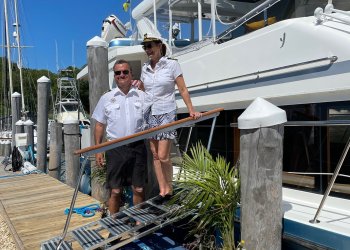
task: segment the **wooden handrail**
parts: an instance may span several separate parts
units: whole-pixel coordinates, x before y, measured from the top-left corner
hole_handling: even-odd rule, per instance
[[[218,116],[220,112],[224,110],[223,108],[219,108],[206,112],[202,113],[202,118],[196,119],[189,117],[175,121],[171,123],[159,126],[160,127],[153,128],[130,135],[120,138],[102,143],[101,144],[88,147],[78,150],[73,153],[76,155],[83,154],[86,156],[91,155],[95,153],[103,152],[110,149],[127,144],[143,139],[148,138],[158,133],[172,130],[181,127],[188,125],[194,124],[199,122],[205,120]]]

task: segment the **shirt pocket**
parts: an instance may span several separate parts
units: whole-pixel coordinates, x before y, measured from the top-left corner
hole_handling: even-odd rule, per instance
[[[142,116],[142,103],[138,101],[136,102],[134,102],[134,108],[135,114],[138,116],[136,117]]]
[[[107,118],[107,120],[111,122],[115,121],[115,120],[120,118],[121,115],[120,106],[119,104],[115,104],[107,106],[105,110],[105,114]]]

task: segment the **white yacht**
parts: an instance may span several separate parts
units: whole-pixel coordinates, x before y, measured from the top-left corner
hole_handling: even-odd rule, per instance
[[[237,119],[247,106],[258,96],[286,110],[288,122],[285,127],[283,173],[284,239],[314,249],[347,249],[350,244],[350,159],[345,157],[342,163],[339,159],[348,152],[350,133],[350,49],[350,2],[346,0],[312,0],[308,1],[296,0],[169,0],[144,0],[131,12],[139,31],[130,38],[123,37],[110,40],[108,59],[109,63],[110,87],[114,81],[112,67],[115,61],[122,58],[131,61],[135,78],[139,76],[142,64],[148,60],[139,42],[145,33],[160,34],[168,45],[168,56],[179,61],[194,105],[200,112],[219,107],[225,108],[224,112],[219,116],[211,148],[211,153],[222,155],[234,165],[239,158],[239,131],[236,127]],[[210,130],[210,124],[202,123],[192,129],[191,140],[205,139]],[[185,116],[186,109],[181,97],[177,95],[179,117]],[[333,174],[340,166],[340,172],[331,189],[327,188]],[[318,211],[323,195],[329,191],[331,196],[322,203],[322,209]],[[78,74],[78,78],[86,77],[89,69],[85,68]],[[180,138],[180,147],[184,147],[188,138]],[[317,212],[319,223],[310,223]]]

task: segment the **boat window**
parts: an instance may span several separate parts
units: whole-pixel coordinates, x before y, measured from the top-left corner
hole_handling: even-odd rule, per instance
[[[63,105],[65,110],[69,112],[70,111],[77,111],[78,109],[78,105],[74,104],[69,104],[71,105],[64,104],[66,105]]]
[[[318,193],[323,195],[339,161],[345,147],[350,137],[350,125],[335,126],[327,124],[322,126],[319,124],[340,120],[345,124],[350,124],[350,102],[339,102],[333,103],[304,104],[287,106],[280,107],[286,111],[288,122],[293,121],[297,123],[297,126],[284,125],[283,174],[283,186]],[[225,110],[218,116],[211,146],[210,152],[213,156],[220,155],[233,165],[239,160],[240,136],[240,130],[234,126],[230,126],[231,123],[237,123],[237,118],[242,114],[244,110]],[[342,197],[346,197],[350,198],[350,154],[345,159],[331,193],[332,196]],[[208,137],[211,127],[211,121],[208,120],[197,124],[193,127],[190,139],[189,148],[199,140],[206,146],[208,142]],[[181,152],[185,151],[189,128],[183,128],[178,130],[178,142]],[[178,118],[186,117],[187,114],[182,115],[180,114]],[[309,122],[313,124],[305,125]]]
[[[296,126],[285,126],[284,141],[283,172],[283,184],[290,187],[309,190],[322,194],[324,193],[340,159],[347,142],[350,138],[350,125],[339,126],[329,125],[306,126],[304,121],[321,121],[326,124],[329,120],[333,121],[340,120],[350,123],[350,102],[340,102],[338,103],[309,104],[281,107],[287,112],[287,121],[295,121],[300,125]],[[345,196],[350,197],[350,157],[346,157],[339,174],[332,189],[334,196]]]
[[[277,22],[284,20],[293,18],[302,17],[313,16],[316,8],[319,7],[324,8],[328,2],[321,0],[310,1],[288,0],[281,0],[277,1],[265,1],[264,5],[260,3],[263,1],[255,2],[262,5],[257,7],[255,9],[241,17],[237,17],[236,21],[228,28],[225,29],[218,37],[218,43],[224,42],[254,31]],[[350,10],[350,2],[342,0],[333,0],[333,4],[339,9],[346,10]],[[232,2],[238,2],[237,0]]]

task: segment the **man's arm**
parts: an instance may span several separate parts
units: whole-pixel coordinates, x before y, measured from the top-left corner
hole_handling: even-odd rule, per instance
[[[95,145],[98,145],[102,143],[105,127],[105,125],[104,124],[97,121],[96,121],[94,133]],[[104,159],[104,157],[102,153],[98,153],[95,155],[96,159],[96,163],[99,167],[103,167],[105,162]]]

